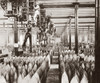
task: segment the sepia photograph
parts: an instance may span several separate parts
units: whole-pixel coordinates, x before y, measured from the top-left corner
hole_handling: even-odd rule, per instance
[[[0,0],[0,83],[100,83],[100,30],[100,1],[98,0]]]

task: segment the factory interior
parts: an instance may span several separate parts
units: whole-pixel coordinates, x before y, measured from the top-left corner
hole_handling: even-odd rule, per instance
[[[0,83],[100,83],[100,30],[100,1],[98,0],[0,0]]]

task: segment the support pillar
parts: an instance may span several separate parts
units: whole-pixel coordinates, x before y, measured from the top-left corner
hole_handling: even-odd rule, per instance
[[[93,30],[89,31],[91,32],[91,38],[90,43],[94,42],[93,41]]]
[[[84,37],[85,32],[83,27],[82,32],[82,41],[83,43],[85,38]]]
[[[95,18],[96,23],[95,26],[95,83],[100,83],[100,1],[98,0],[94,0],[96,1],[95,14],[96,17]]]
[[[77,2],[72,4],[76,5],[75,6],[75,53],[78,54],[78,11],[79,3]]]
[[[14,48],[15,54],[14,52],[15,56],[18,56],[18,32],[17,21],[17,17],[14,17],[14,41],[15,45],[14,43]]]
[[[66,25],[65,34],[66,42],[66,46],[68,46],[68,27]]]
[[[25,1],[27,2],[27,20],[29,20],[29,0]]]
[[[88,44],[90,41],[90,26],[88,26]]]
[[[66,42],[65,31],[64,32],[64,46],[66,46]]]
[[[71,15],[69,18],[69,48],[71,51]]]

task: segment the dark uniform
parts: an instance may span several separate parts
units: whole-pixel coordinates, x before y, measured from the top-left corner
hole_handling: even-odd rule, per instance
[[[26,42],[29,37],[30,47],[30,52],[32,52],[32,44],[31,40],[32,42],[31,33],[31,27],[32,29],[30,22],[28,22],[27,27],[27,31],[25,37],[25,39],[23,44],[23,48],[26,46]]]

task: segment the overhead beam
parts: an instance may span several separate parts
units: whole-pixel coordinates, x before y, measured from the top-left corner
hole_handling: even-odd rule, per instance
[[[95,22],[79,22],[79,24],[95,24]],[[53,23],[56,24],[66,24],[66,22],[56,22],[58,23]],[[75,24],[75,22],[70,23],[73,24]]]
[[[79,22],[95,22],[95,18],[81,18],[80,17]],[[51,20],[53,23],[62,22],[68,22],[68,19],[51,19]],[[74,18],[73,20],[72,18],[72,22],[75,22]]]
[[[77,27],[87,27],[88,30],[88,26],[93,27],[95,27],[95,24],[94,26],[92,25],[80,25]],[[66,27],[64,26],[55,26],[58,27]],[[70,27],[74,27],[76,26],[72,26]]]
[[[80,28],[77,29],[87,29],[88,31],[88,27],[82,27]],[[71,26],[71,29],[75,29],[75,28]],[[90,27],[90,29],[94,29],[94,27]],[[56,28],[57,28],[57,27],[56,26]],[[69,29],[69,28],[68,27],[68,29]]]
[[[68,17],[51,17],[51,19],[69,19],[69,15]],[[79,16],[79,18],[95,18],[95,16]],[[75,16],[72,16],[72,18],[75,18]]]
[[[49,4],[41,4],[41,7],[46,8],[69,8],[67,7],[72,8],[76,7],[72,4],[57,4],[51,3]],[[89,3],[87,4],[80,4],[79,7],[80,8],[92,7],[95,8],[95,3],[91,3],[93,4]]]
[[[86,28],[82,27],[84,28],[78,28],[79,32],[81,29],[81,31],[85,30],[88,31],[88,28],[84,27]],[[74,29],[75,32],[75,28],[71,27],[71,33]],[[94,30],[94,28],[90,28],[90,30]],[[68,29],[69,29],[69,28],[68,27]]]
[[[85,27],[80,27],[82,28],[78,28],[78,30],[83,30],[83,29],[88,31],[88,26],[87,28]],[[73,27],[71,27],[71,30],[75,30],[75,28]],[[90,30],[93,30],[95,28],[91,27]],[[58,28],[60,27],[55,27]],[[69,29],[69,28],[68,27],[68,29]]]
[[[56,26],[57,29],[62,29],[64,26]],[[78,29],[87,29],[88,30],[88,26],[87,27],[80,27]],[[94,29],[96,27],[92,26],[90,27],[91,29],[93,28]],[[71,29],[75,29],[75,27],[71,26]],[[69,27],[69,26],[68,26]],[[69,28],[68,29],[69,29]]]
[[[95,26],[95,24],[80,24],[77,26],[86,26],[84,27],[91,26]],[[66,24],[53,24],[56,26],[66,26]],[[70,25],[74,27],[75,25],[76,24],[72,24]],[[68,26],[69,28],[69,25]]]

